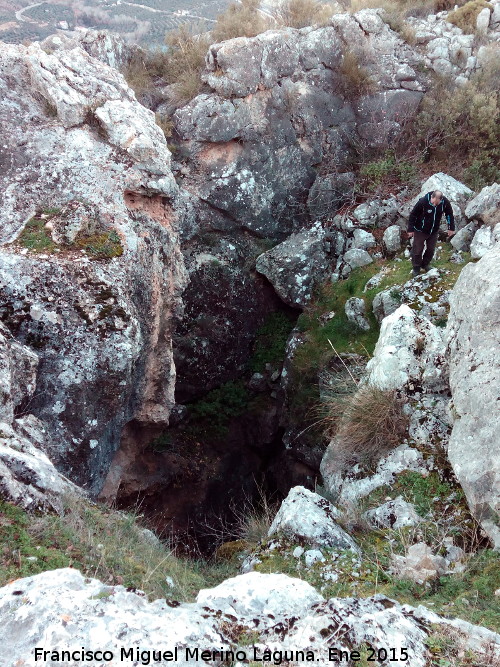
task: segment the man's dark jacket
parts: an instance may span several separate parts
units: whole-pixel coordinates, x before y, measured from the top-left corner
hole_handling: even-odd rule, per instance
[[[410,214],[408,225],[408,232],[420,231],[430,235],[438,232],[441,218],[444,212],[446,217],[448,230],[455,231],[454,217],[452,207],[448,199],[443,196],[440,203],[435,207],[430,201],[433,191],[428,193],[417,202]]]

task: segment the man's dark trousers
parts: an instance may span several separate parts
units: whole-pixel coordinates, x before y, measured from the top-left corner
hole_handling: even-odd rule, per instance
[[[432,234],[428,234],[415,230],[413,238],[412,255],[412,264],[414,269],[428,266],[432,259],[434,254],[435,248],[438,238],[438,231]],[[424,250],[424,243],[425,245],[425,253]]]

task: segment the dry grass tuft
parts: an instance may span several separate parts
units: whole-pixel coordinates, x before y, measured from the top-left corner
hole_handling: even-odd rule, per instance
[[[232,3],[225,11],[217,17],[217,23],[211,31],[212,39],[213,43],[219,42],[238,37],[252,37],[272,27],[271,21],[262,15],[258,10],[259,4],[259,0],[242,0],[241,3]]]
[[[446,20],[451,23],[457,26],[465,33],[471,34],[476,32],[476,21],[478,16],[482,9],[486,8],[493,9],[493,6],[485,0],[471,0],[456,10],[449,13]]]
[[[360,57],[354,52],[350,50],[346,50],[343,55],[342,63],[340,67],[341,81],[341,93],[348,99],[353,99],[373,92],[375,85],[366,69],[362,65]]]
[[[335,394],[326,405],[328,416],[324,419],[327,426],[327,435],[334,438],[335,457],[338,461],[340,468],[359,463],[372,467],[376,463],[393,448],[399,445],[406,434],[408,425],[408,418],[403,411],[404,402],[395,390],[383,390],[371,385],[363,385],[354,393],[342,395]]]
[[[284,26],[296,28],[300,28],[312,25],[325,25],[334,13],[334,9],[331,5],[322,3],[317,0],[281,0],[275,11],[275,16],[278,26]]]

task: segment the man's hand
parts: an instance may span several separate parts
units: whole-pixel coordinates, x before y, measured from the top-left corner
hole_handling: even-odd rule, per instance
[[[410,238],[412,238],[414,236],[414,232],[407,232],[407,236]]]
[[[448,239],[455,235],[456,232],[452,230],[447,230]]]

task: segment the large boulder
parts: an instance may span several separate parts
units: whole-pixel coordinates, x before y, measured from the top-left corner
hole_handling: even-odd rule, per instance
[[[485,255],[500,239],[500,223],[493,228],[488,225],[484,225],[477,230],[470,244],[470,251],[472,259],[479,259]]]
[[[458,479],[465,492],[470,507],[498,549],[500,545],[499,515],[500,511],[500,446],[498,435],[500,428],[500,395],[499,391],[500,363],[498,352],[500,344],[500,248],[498,244],[476,264],[470,264],[464,268],[450,297],[450,313],[447,330],[451,387],[454,411],[456,417],[448,446],[448,455]]]
[[[435,326],[427,319],[422,317],[404,303],[395,311],[386,317],[382,322],[380,334],[372,357],[367,365],[367,382],[383,389],[400,389],[405,388],[411,391],[424,388],[435,391],[443,391],[447,389],[447,368],[442,330]]]
[[[500,184],[494,183],[491,185],[483,188],[476,197],[469,202],[465,210],[465,215],[470,219],[478,220],[483,223],[487,223],[491,226],[500,222]]]
[[[292,235],[285,241],[259,256],[256,261],[256,268],[258,272],[266,276],[271,283],[282,300],[289,305],[298,308],[304,307],[311,299],[315,286],[321,283],[327,276],[330,260],[326,251],[324,238],[325,233],[320,223],[316,223],[312,228]]]
[[[336,519],[340,516],[340,512],[328,500],[302,487],[299,486],[292,488],[277,513],[269,530],[269,536],[279,533],[293,539],[301,541],[313,546],[332,547],[339,549],[350,549],[358,553],[359,549],[354,540],[336,523]]]

